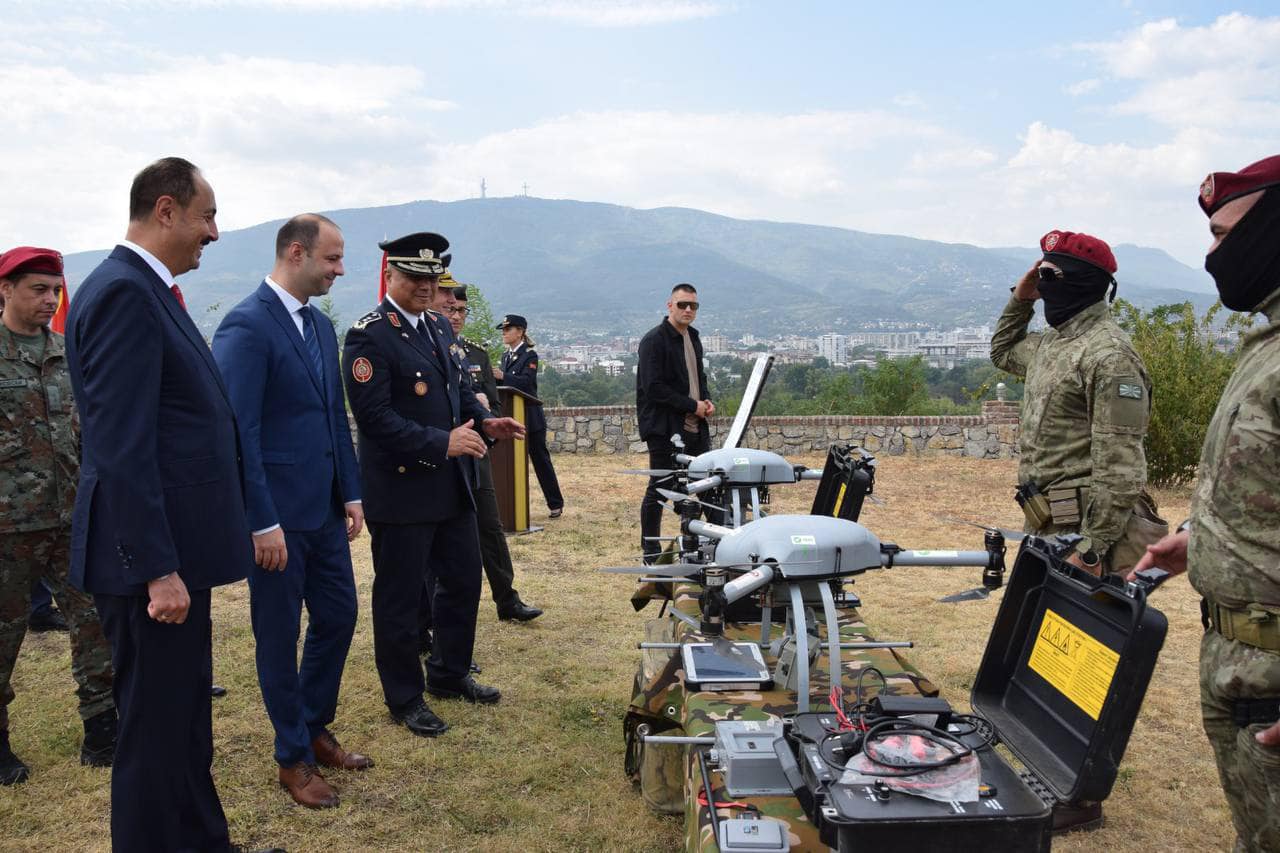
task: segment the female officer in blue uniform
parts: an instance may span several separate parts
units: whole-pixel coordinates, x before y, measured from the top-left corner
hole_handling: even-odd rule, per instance
[[[535,397],[538,393],[537,386],[538,357],[532,341],[526,334],[527,322],[523,316],[507,314],[497,326],[501,332],[507,349],[501,360],[501,368],[493,368],[493,376],[499,381]],[[546,420],[540,404],[527,408],[527,448],[541,489],[549,509],[551,519],[562,515],[564,501],[546,443]]]

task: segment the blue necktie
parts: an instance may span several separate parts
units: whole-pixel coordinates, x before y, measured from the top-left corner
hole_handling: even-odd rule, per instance
[[[303,335],[305,344],[317,377],[323,382],[324,375],[322,357],[315,326],[314,311],[310,306],[303,306],[299,311],[303,321]]]

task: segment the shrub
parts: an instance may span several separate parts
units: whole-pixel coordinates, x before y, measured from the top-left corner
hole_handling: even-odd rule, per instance
[[[1195,475],[1206,431],[1236,361],[1235,342],[1249,323],[1247,316],[1233,313],[1220,328],[1213,323],[1223,307],[1218,302],[1198,319],[1191,303],[1159,306],[1145,312],[1123,300],[1117,300],[1113,309],[1121,326],[1128,332],[1149,373],[1153,388],[1151,421],[1145,443],[1149,481],[1159,486],[1189,482]]]

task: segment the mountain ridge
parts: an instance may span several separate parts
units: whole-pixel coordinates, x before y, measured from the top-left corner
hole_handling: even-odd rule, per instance
[[[699,328],[765,335],[850,331],[867,322],[952,326],[994,322],[1011,286],[1040,254],[1033,248],[986,247],[850,230],[834,226],[738,219],[685,207],[639,209],[606,203],[515,197],[447,202],[423,201],[369,208],[348,208],[322,212],[342,227],[346,241],[346,274],[331,291],[336,312],[349,324],[375,304],[381,238],[423,230],[436,230],[450,238],[456,279],[478,285],[496,313],[523,313],[535,328],[621,334],[638,334],[658,320],[672,283],[695,282],[703,305]],[[185,296],[201,329],[211,334],[223,314],[248,294],[271,268],[278,219],[223,233],[218,243],[206,249],[201,268],[181,277]],[[1120,296],[1143,305],[1191,300],[1202,309],[1217,296],[1206,273],[1183,265],[1160,249],[1122,244],[1114,247],[1119,263]],[[66,256],[71,291],[107,253],[105,249]]]

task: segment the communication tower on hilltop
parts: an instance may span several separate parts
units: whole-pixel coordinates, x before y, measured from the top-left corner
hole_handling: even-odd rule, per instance
[[[487,187],[486,182],[483,177],[480,183],[481,194],[481,198],[484,199],[487,197],[486,194]]]

